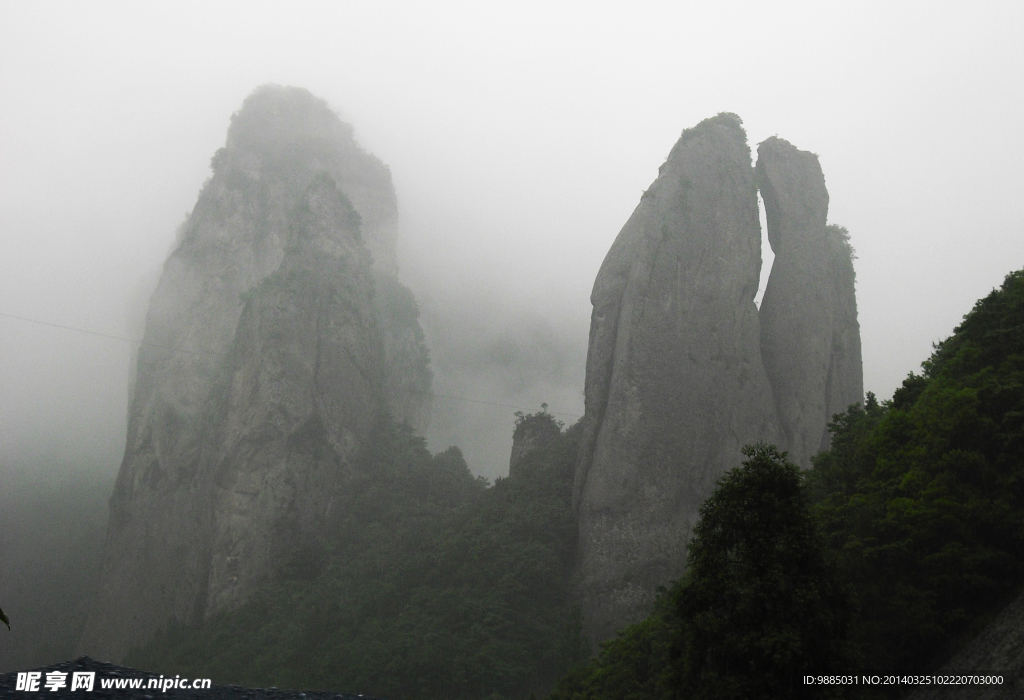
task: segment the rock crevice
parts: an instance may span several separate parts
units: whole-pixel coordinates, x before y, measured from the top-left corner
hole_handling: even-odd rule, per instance
[[[827,425],[832,415],[861,400],[863,391],[851,252],[842,228],[826,226],[829,199],[818,157],[774,136],[759,145],[756,172],[765,207],[769,240],[776,257],[760,308],[762,357],[774,392],[776,408],[790,460],[805,468],[810,466],[810,458],[828,444]]]
[[[590,639],[600,641],[648,612],[658,586],[684,573],[687,544],[703,503],[725,471],[739,464],[742,445],[758,441],[777,443],[804,467],[826,441],[829,417],[861,399],[862,383],[851,252],[843,229],[826,226],[828,195],[817,158],[773,137],[760,145],[756,175],[740,119],[732,114],[720,114],[684,132],[610,249],[595,281],[585,389],[586,406],[573,498],[580,533],[574,585]],[[761,264],[758,184],[767,210],[769,237],[776,259],[760,311],[754,304]]]
[[[683,573],[685,548],[700,505],[744,443],[777,436],[772,395],[758,352],[758,315],[754,301],[760,270],[760,234],[755,183],[744,132],[737,116],[722,114],[685,131],[610,250],[595,282],[581,454],[573,490],[580,531],[576,586],[592,637],[606,639],[625,621],[639,619],[652,602],[656,587]]]

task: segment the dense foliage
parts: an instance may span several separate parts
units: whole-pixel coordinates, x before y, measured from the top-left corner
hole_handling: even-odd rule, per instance
[[[810,481],[818,496],[820,517],[858,592],[861,610],[856,633],[871,669],[916,670],[933,668],[980,628],[1022,583],[1024,555],[1024,271],[1010,274],[1001,288],[979,301],[950,338],[939,344],[920,375],[911,374],[890,401],[880,405],[870,394],[864,408],[854,407],[835,421],[833,447],[817,459]]]
[[[614,639],[602,643],[600,653],[594,658],[576,667],[563,677],[548,700],[674,700],[677,696],[681,643],[683,632],[682,621],[674,601],[681,585],[676,583],[671,592],[661,588],[652,614],[641,622],[627,627]]]
[[[830,697],[838,695],[835,687],[821,689],[801,684],[803,674],[828,673],[852,664],[856,657],[848,638],[852,594],[844,584],[815,522],[799,470],[772,446],[760,444],[745,448],[746,462],[723,477],[713,495],[701,508],[701,518],[690,545],[688,575],[659,597],[655,612],[642,623],[628,628],[615,640],[605,644],[599,657],[562,679],[551,700],[634,698],[725,698]]]
[[[855,656],[847,640],[851,611],[851,593],[842,582],[812,515],[799,469],[773,446],[760,444],[744,448],[744,465],[727,473],[703,507],[689,548],[688,579],[675,593],[684,631],[683,672],[679,682],[688,697],[770,698],[783,697],[823,697],[817,688],[802,685],[802,676],[850,670]]]
[[[501,479],[491,488],[471,475],[457,448],[432,456],[407,428],[383,421],[359,463],[361,477],[334,523],[324,567],[304,566],[301,559],[286,568],[284,578],[263,597],[234,612],[215,617],[200,628],[172,628],[127,660],[133,666],[248,685],[337,690],[392,698],[452,698],[523,697],[549,689],[557,677],[586,656],[579,640],[580,618],[568,605],[568,577],[576,529],[569,506],[576,433],[555,428],[556,441],[526,455],[514,478]],[[520,422],[555,423],[548,414],[520,417]]]

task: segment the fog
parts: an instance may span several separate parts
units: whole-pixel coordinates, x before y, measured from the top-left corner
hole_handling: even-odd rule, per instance
[[[436,374],[431,449],[460,444],[473,471],[493,478],[506,472],[513,412],[547,405],[568,425],[581,414],[591,286],[606,252],[683,129],[724,110],[742,116],[752,145],[775,134],[819,155],[831,197],[829,221],[848,227],[855,249],[866,389],[884,398],[950,333],[972,304],[1024,263],[1024,91],[1024,5],[1010,2],[952,8],[932,3],[762,4],[628,3],[616,7],[539,3],[30,3],[6,2],[0,13],[0,469],[58,474],[86,470],[116,472],[124,446],[130,365],[149,291],[181,221],[192,208],[233,113],[256,86],[268,82],[307,87],[354,126],[356,140],[390,166],[400,206],[400,275],[418,297]]]

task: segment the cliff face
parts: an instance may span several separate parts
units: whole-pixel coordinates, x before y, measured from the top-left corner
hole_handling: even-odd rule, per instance
[[[829,374],[826,384],[826,425],[817,451],[829,449],[831,437],[826,426],[834,415],[844,412],[850,405],[862,403],[864,395],[862,353],[855,290],[854,252],[850,244],[848,231],[843,227],[829,224],[825,231],[830,251],[828,267],[831,271],[832,291],[835,296]]]
[[[610,250],[595,281],[586,384],[586,412],[573,496],[580,533],[575,585],[590,639],[598,641],[647,614],[657,587],[684,573],[688,542],[701,506],[725,471],[739,465],[741,446],[758,441],[776,443],[803,467],[828,442],[827,421],[862,397],[861,359],[851,250],[844,229],[826,226],[828,196],[817,158],[775,137],[760,145],[756,172],[766,207],[769,239],[776,256],[760,312],[753,303],[761,264],[757,193],[749,149],[738,117],[722,114],[685,131]]]
[[[126,450],[113,495],[99,596],[81,642],[83,652],[115,660],[173,619],[188,623],[240,602],[297,552],[315,551],[317,524],[330,510],[333,492],[344,487],[349,461],[380,412],[387,411],[422,428],[429,411],[430,373],[414,300],[394,277],[395,199],[387,167],[355,145],[351,132],[322,102],[303,90],[270,86],[258,89],[232,119],[226,145],[213,158],[213,175],[204,187],[151,299],[130,410]]]
[[[214,477],[213,506],[215,517],[205,609],[209,614],[244,601],[296,552],[315,549],[321,524],[349,473],[348,460],[368,436],[376,416],[385,409],[383,343],[373,305],[374,286],[368,254],[359,241],[358,216],[327,175],[313,181],[292,215],[290,238],[281,267],[252,290],[242,312],[218,394],[212,397],[208,414],[210,458],[202,465]]]
[[[859,329],[857,321],[852,261],[844,230],[826,225],[829,198],[819,163],[815,154],[799,150],[786,141],[773,136],[758,146],[757,176],[765,207],[769,240],[776,257],[760,308],[762,357],[774,392],[776,407],[783,432],[782,444],[797,465],[810,467],[810,458],[828,444],[827,424],[833,415],[860,401],[863,393]]]
[[[734,466],[744,443],[776,439],[778,432],[772,393],[760,356],[758,311],[754,303],[761,263],[757,194],[746,136],[736,115],[722,114],[685,131],[608,253],[595,283],[585,392],[586,414],[573,495],[579,523],[577,587],[591,638],[607,639],[620,625],[646,614],[657,586],[683,573],[687,545],[700,506],[724,471]]]
[[[385,363],[386,367],[384,392],[388,408],[397,421],[407,423],[420,433],[426,430],[431,418],[433,373],[423,331],[419,322],[419,309],[412,292],[391,273],[378,270],[374,273],[375,291],[373,302],[383,335]]]

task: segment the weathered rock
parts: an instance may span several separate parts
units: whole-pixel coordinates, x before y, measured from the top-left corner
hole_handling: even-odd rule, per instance
[[[782,446],[798,466],[810,467],[810,457],[828,444],[827,424],[833,415],[862,399],[862,370],[851,252],[843,229],[826,227],[829,198],[817,156],[797,149],[785,140],[773,137],[758,145],[757,177],[765,206],[769,241],[776,256],[760,309],[761,352],[772,388],[783,433]]]
[[[209,414],[210,436],[204,443],[217,451],[201,464],[214,477],[214,531],[205,610],[211,614],[246,601],[284,565],[316,567],[317,534],[349,472],[349,459],[366,440],[377,416],[385,409],[383,345],[373,304],[374,286],[368,254],[359,241],[358,216],[327,175],[312,182],[295,211],[285,257],[280,267],[249,294],[228,359],[225,382],[217,382],[223,393],[212,398]],[[293,563],[295,555],[307,558]]]
[[[377,271],[375,275],[375,288],[374,303],[384,341],[384,357],[387,370],[385,377],[385,398],[391,414],[397,421],[407,423],[418,432],[424,432],[431,420],[433,374],[431,370],[429,354],[419,319],[419,308],[411,291],[389,272]]]
[[[94,656],[116,659],[173,619],[188,623],[240,602],[298,552],[315,566],[316,522],[330,509],[332,490],[343,485],[349,457],[381,410],[422,425],[429,407],[430,374],[414,302],[394,277],[395,198],[387,168],[355,143],[350,129],[321,101],[302,89],[265,86],[252,94],[232,120],[226,144],[213,158],[213,171],[165,267],[150,304],[130,410],[126,450],[113,495],[99,594],[79,647]],[[375,288],[384,286],[391,292],[378,300]],[[410,384],[420,393],[399,390]]]
[[[742,445],[759,440],[774,441],[778,435],[773,396],[760,356],[758,312],[753,300],[759,283],[761,240],[755,179],[745,134],[736,115],[722,114],[685,131],[610,250],[595,281],[585,393],[586,413],[573,495],[580,529],[576,589],[591,639],[606,639],[621,625],[640,619],[648,610],[658,587],[684,572],[687,544],[700,507],[724,471],[738,465]]]
[[[762,440],[780,444],[799,465],[810,466],[810,457],[829,445],[828,420],[862,398],[862,372],[852,256],[845,229],[826,225],[828,195],[817,158],[776,137],[761,143],[757,168],[775,260],[760,312],[753,307],[761,261],[755,185],[745,136],[735,115],[721,115],[685,132],[610,250],[595,283],[586,386],[586,413],[574,491],[580,533],[576,588],[591,639],[600,640],[647,612],[656,587],[683,573],[688,541],[700,507],[723,472],[739,463],[742,444]]]
[[[855,290],[854,251],[850,244],[847,230],[843,227],[831,224],[826,227],[826,235],[829,240],[831,273],[835,298],[832,333],[832,347],[828,379],[826,383],[826,417],[829,422],[834,415],[844,412],[851,404],[861,404],[864,398],[862,352]],[[832,438],[825,424],[818,451],[828,449]]]

